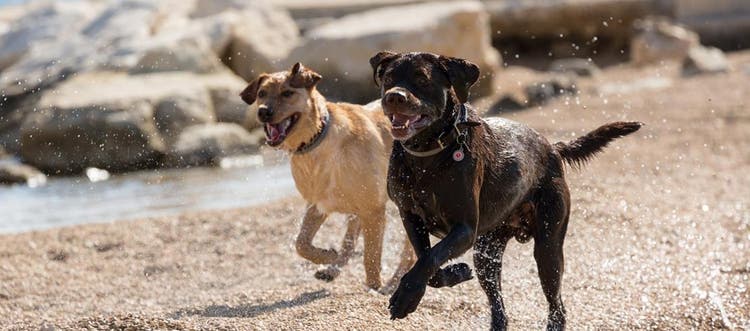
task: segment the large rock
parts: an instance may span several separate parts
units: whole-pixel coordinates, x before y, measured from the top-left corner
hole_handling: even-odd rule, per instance
[[[488,18],[481,3],[472,1],[430,3],[383,8],[347,16],[308,31],[303,43],[293,50],[286,65],[299,61],[323,75],[320,88],[328,97],[364,102],[376,98],[379,92],[372,81],[372,70],[367,60],[382,49],[401,52],[414,51],[425,51],[468,59],[480,66],[484,78],[471,90],[476,95],[494,92],[491,76],[500,65],[500,56],[491,45]]]
[[[146,73],[172,71],[185,71],[204,73],[219,71],[223,68],[222,61],[234,71],[246,79],[254,77],[256,73],[279,69],[276,63],[285,57],[298,40],[298,30],[289,15],[262,1],[198,1],[195,10],[189,0],[187,4],[178,4],[175,10],[175,0],[148,1],[144,0],[108,1],[95,17],[85,19],[52,11],[42,17],[28,16],[29,27],[18,34],[7,32],[6,37],[21,42],[23,48],[11,42],[1,47],[8,48],[7,67],[0,79],[0,91],[6,95],[19,95],[45,88],[78,73],[97,71],[121,71],[133,73]],[[24,56],[13,53],[20,48]],[[36,27],[37,20],[47,22]]]
[[[207,73],[219,71],[224,68],[222,64],[212,49],[207,40],[199,38],[184,38],[181,36],[162,36],[143,45],[139,53],[137,62],[129,70],[130,73],[146,73],[176,71],[188,71],[198,73]]]
[[[80,2],[62,2],[56,1],[43,4],[19,17],[14,17],[12,24],[8,26],[8,30],[0,38],[0,72],[20,59],[29,52],[31,46],[37,43],[45,41],[62,40],[75,33],[97,14],[97,5]]]
[[[28,43],[25,55],[3,71],[0,81],[0,90],[6,95],[18,95],[35,91],[66,79],[75,74],[103,70],[130,71],[134,72],[189,71],[201,73],[215,71],[222,67],[212,48],[209,37],[201,34],[192,35],[187,31],[181,34],[174,33],[152,34],[164,18],[163,9],[158,2],[130,0],[110,2],[98,15],[85,24],[70,24],[70,28],[59,28],[66,33],[64,38],[37,38]],[[51,13],[51,17],[59,21],[60,14]],[[81,23],[88,21],[80,19]]]
[[[46,176],[38,170],[30,166],[14,162],[10,162],[0,161],[0,184],[25,184],[32,187],[40,186],[46,184]]]
[[[162,157],[178,139],[185,127],[215,122],[214,103],[223,104],[228,100],[211,98],[232,91],[236,94],[244,87],[244,82],[229,72],[209,75],[199,75],[181,72],[133,75],[122,73],[97,73],[81,74],[45,92],[20,129],[21,143],[20,154],[25,161],[49,173],[77,173],[88,167],[117,171],[161,165]]]
[[[549,71],[566,74],[567,73],[571,73],[583,77],[589,77],[599,75],[600,70],[590,59],[576,58],[565,58],[561,59],[555,60],[549,65]]]
[[[219,163],[220,159],[227,156],[257,152],[259,147],[257,138],[255,138],[240,125],[231,123],[219,123],[217,124],[208,124],[191,126],[182,131],[178,139],[172,147],[169,153],[167,161],[169,165],[182,167],[189,166],[215,165]]]
[[[671,9],[666,3],[671,1],[631,0],[541,0],[529,1],[485,0],[485,5],[490,15],[491,28],[494,44],[499,45],[501,50],[511,55],[517,52],[512,48],[531,49],[552,49],[553,57],[590,56],[598,53],[618,51],[627,46],[633,34],[632,23],[636,20],[652,15],[667,15]]]
[[[207,91],[200,91],[195,95],[177,95],[164,97],[155,104],[153,117],[157,128],[167,142],[172,142],[177,138],[184,128],[194,125],[215,122],[214,114],[208,110],[212,109]]]
[[[682,74],[686,76],[690,76],[702,74],[706,74],[723,73],[730,70],[729,62],[724,54],[720,49],[712,47],[706,47],[700,46],[691,48],[687,56],[684,60],[682,66]]]
[[[152,107],[146,102],[130,102],[128,103],[111,103],[62,107],[52,107],[39,110],[27,119],[21,129],[21,156],[25,162],[33,165],[50,174],[65,174],[78,173],[89,167],[94,167],[117,171],[156,166],[165,147],[156,132],[152,119]]]
[[[697,34],[681,26],[660,19],[658,20],[646,20],[637,22],[635,28],[639,31],[636,36],[632,39],[630,47],[630,59],[632,63],[639,66],[644,65],[658,63],[665,60],[676,60],[681,61],[687,56],[690,49],[700,45],[699,38]]]
[[[44,88],[67,78],[74,74],[98,70],[127,70],[137,65],[146,47],[138,47],[150,37],[152,27],[159,17],[159,7],[147,1],[126,0],[112,2],[87,24],[76,25],[71,23],[72,29],[64,38],[58,37],[32,40],[27,51],[23,57],[5,70],[0,78],[0,91],[6,95],[18,95]],[[51,19],[59,16],[53,13]],[[87,21],[81,19],[82,24]],[[84,6],[88,2],[82,2]]]
[[[207,90],[211,99],[213,111],[217,122],[243,123],[248,113],[253,113],[257,111],[256,107],[249,106],[243,102],[238,94],[246,87],[247,83],[239,77],[230,73],[225,72],[220,74],[204,75],[200,82]],[[259,127],[258,121],[250,124],[251,129]]]
[[[224,59],[235,72],[246,80],[251,80],[261,73],[282,70],[281,63],[298,43],[299,37],[299,32],[294,22],[286,12],[268,8],[269,9],[247,10],[238,14],[237,23],[234,27],[232,40]]]
[[[256,0],[252,1],[230,0],[197,0],[191,15],[198,22],[199,29],[212,35],[214,40],[220,41],[217,46],[226,43],[227,48],[220,52],[221,59],[240,76],[247,80],[254,78],[258,73],[280,70],[279,62],[286,58],[299,39],[299,31],[294,21],[288,13],[273,6],[270,1]]]
[[[200,18],[212,16],[230,11],[233,12],[238,12],[253,9],[259,9],[257,8],[265,9],[272,8],[271,2],[267,0],[195,0],[190,16],[194,18]]]
[[[112,2],[107,8],[81,31],[82,34],[91,40],[102,41],[115,44],[132,39],[144,39],[151,35],[153,28],[160,16],[158,2],[143,0],[126,0]]]
[[[746,0],[727,0],[715,1],[693,0],[672,0],[673,2],[675,20],[699,34],[703,43],[719,47],[723,49],[741,49],[750,47],[750,10],[750,2]]]
[[[206,40],[209,44],[211,49],[217,57],[222,57],[227,52],[229,44],[232,40],[234,27],[237,22],[238,13],[232,12],[225,12],[217,15],[192,19],[188,16],[174,15],[167,16],[160,24],[157,31],[158,35],[187,36]]]

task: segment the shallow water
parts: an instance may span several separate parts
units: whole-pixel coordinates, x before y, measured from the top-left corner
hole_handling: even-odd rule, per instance
[[[177,214],[189,211],[224,209],[257,205],[295,194],[294,184],[288,164],[282,161],[266,161],[265,165],[229,168],[164,169],[112,175],[108,180],[92,182],[86,177],[50,178],[45,186],[33,188],[25,186],[0,186],[0,233],[12,233],[78,224],[107,222]]]

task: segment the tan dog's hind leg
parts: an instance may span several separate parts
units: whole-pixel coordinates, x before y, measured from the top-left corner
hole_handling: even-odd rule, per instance
[[[362,223],[364,235],[364,265],[366,276],[366,285],[373,289],[377,289],[381,287],[381,283],[380,274],[381,270],[382,248],[385,224],[384,211],[380,211],[382,212],[362,218]]]
[[[295,246],[299,255],[308,260],[316,264],[333,264],[340,258],[334,249],[323,249],[312,246],[313,239],[328,215],[322,213],[313,205],[308,205],[303,220],[300,232],[298,235]]]
[[[391,294],[395,289],[398,285],[400,281],[402,276],[412,267],[416,259],[415,253],[412,246],[408,236],[405,235],[402,249],[400,258],[400,262],[398,266],[390,280],[379,290],[380,293],[385,294]]]
[[[315,273],[315,278],[326,281],[333,281],[340,273],[340,268],[347,264],[354,251],[355,246],[361,230],[361,221],[356,216],[352,215],[347,218],[347,230],[341,246],[341,252],[339,253],[339,257],[335,263],[324,269],[320,270]]]

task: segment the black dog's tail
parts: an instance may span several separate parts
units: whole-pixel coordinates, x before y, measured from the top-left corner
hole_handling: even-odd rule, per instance
[[[632,133],[640,129],[643,123],[637,122],[612,122],[604,125],[591,132],[568,143],[559,142],[554,145],[556,149],[562,157],[564,161],[574,168],[579,168],[601,151],[613,140]]]

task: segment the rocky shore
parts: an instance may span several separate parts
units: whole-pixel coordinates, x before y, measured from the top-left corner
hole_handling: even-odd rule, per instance
[[[537,68],[549,74],[518,98],[508,97],[501,108],[515,110],[541,105],[552,97],[574,93],[575,80],[556,77],[559,72],[596,72],[595,63],[631,62],[635,65],[659,65],[666,60],[686,61],[685,75],[727,72],[728,66],[721,50],[702,46],[703,42],[719,42],[706,30],[717,17],[733,17],[724,32],[725,36],[742,35],[744,23],[750,22],[750,9],[739,0],[728,0],[708,9],[694,0],[579,0],[522,2],[508,1],[451,1],[383,0],[374,1],[216,0],[124,0],[38,1],[0,8],[0,145],[15,159],[48,175],[77,175],[90,168],[121,172],[146,168],[216,165],[225,156],[256,152],[263,139],[252,112],[237,96],[246,82],[262,72],[282,70],[300,60],[324,76],[319,89],[331,99],[366,103],[377,97],[367,60],[378,50],[427,51],[469,59],[480,66],[483,75],[472,91],[473,98],[493,96],[515,82],[501,79],[516,63],[534,67],[558,59],[578,61],[577,69],[552,66]],[[697,33],[674,22],[687,24],[703,22]],[[736,42],[733,47],[748,47]]]

